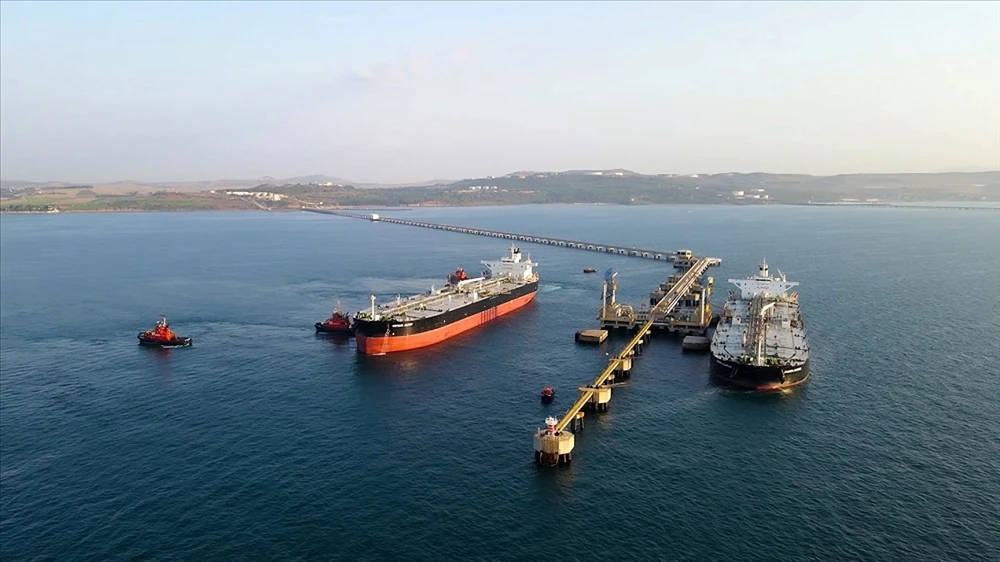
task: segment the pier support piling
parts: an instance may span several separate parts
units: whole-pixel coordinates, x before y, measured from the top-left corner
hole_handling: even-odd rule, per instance
[[[596,412],[604,412],[608,411],[612,394],[612,387],[608,386],[599,386],[595,387],[582,387],[578,390],[585,392],[591,392],[589,403],[590,407]]]

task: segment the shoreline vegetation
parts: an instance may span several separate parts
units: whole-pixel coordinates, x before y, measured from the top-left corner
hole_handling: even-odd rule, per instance
[[[856,174],[836,176],[816,176],[781,174],[738,174],[644,175],[625,170],[581,171],[561,172],[516,172],[505,176],[470,179],[426,185],[386,187],[358,187],[327,176],[310,176],[289,181],[232,180],[183,184],[141,184],[134,182],[100,185],[17,182],[1,182],[0,187],[0,212],[7,214],[43,214],[73,212],[223,211],[238,210],[295,211],[305,209],[363,209],[400,210],[428,207],[499,206],[540,204],[664,205],[669,204],[930,206],[988,209],[1000,205],[1000,171],[932,174]]]

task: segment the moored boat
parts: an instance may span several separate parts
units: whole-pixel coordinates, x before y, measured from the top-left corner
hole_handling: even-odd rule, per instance
[[[593,273],[597,271],[593,268],[591,267],[587,267],[583,269],[584,274],[585,273]]]
[[[192,338],[177,335],[170,329],[165,316],[161,316],[160,320],[156,324],[153,329],[148,330],[141,332],[137,335],[140,345],[157,346],[163,348],[170,348],[190,346],[192,343]]]
[[[453,285],[457,285],[459,283],[468,279],[468,276],[464,270],[464,268],[460,266],[454,272],[449,275],[449,283]]]
[[[555,391],[551,386],[547,386],[542,389],[541,394],[541,398],[542,402],[552,402],[555,396]]]
[[[335,334],[348,336],[353,335],[353,328],[351,325],[351,319],[349,314],[341,312],[339,302],[333,310],[331,316],[322,322],[316,322],[314,326],[317,333]]]
[[[767,262],[760,263],[758,275],[729,281],[738,287],[739,291],[731,291],[710,344],[712,373],[716,379],[736,387],[759,391],[783,390],[804,383],[809,377],[810,351],[797,293],[786,292],[800,283],[787,281],[783,274],[773,277],[769,275]]]
[[[428,292],[404,298],[399,296],[393,302],[377,306],[373,295],[370,310],[362,310],[354,315],[354,328],[358,352],[368,355],[378,355],[409,350],[434,345],[494,320],[526,305],[533,300],[538,288],[539,276],[533,269],[536,264],[528,257],[524,260],[519,249],[512,246],[509,253],[498,261],[482,261],[486,268],[481,277],[456,280],[466,275],[461,268],[448,276],[448,283],[442,288],[433,288]]]

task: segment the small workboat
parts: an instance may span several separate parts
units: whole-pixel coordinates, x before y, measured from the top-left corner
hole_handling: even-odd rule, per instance
[[[353,334],[353,329],[351,326],[351,320],[349,314],[341,313],[339,302],[333,310],[331,316],[322,322],[316,322],[314,325],[317,333],[321,333],[345,335],[349,335]]]
[[[583,269],[584,274],[585,273],[593,273],[597,270],[591,267],[587,267]]]
[[[468,276],[462,267],[460,266],[455,272],[450,274],[448,280],[451,285],[458,285],[460,282],[468,279]]]
[[[144,345],[157,346],[163,348],[170,348],[190,346],[193,340],[189,337],[178,336],[170,330],[165,316],[161,316],[160,320],[156,323],[155,328],[141,332],[137,335],[140,345]]]
[[[542,389],[541,396],[541,400],[546,403],[550,402],[554,399],[555,395],[554,389],[550,386],[547,386]]]

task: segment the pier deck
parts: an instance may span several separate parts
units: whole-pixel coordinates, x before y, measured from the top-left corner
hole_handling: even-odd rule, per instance
[[[721,258],[703,258],[692,255],[683,250],[672,252],[647,248],[625,247],[620,245],[589,242],[494,230],[426,222],[382,216],[377,214],[367,214],[324,209],[303,209],[304,211],[379,222],[449,231],[554,246],[656,260],[672,261],[679,267],[687,268],[701,259],[711,260],[710,266],[721,265]]]
[[[650,311],[653,312],[631,340],[609,361],[608,365],[591,384],[580,389],[581,395],[561,419],[555,427],[557,432],[561,432],[566,428],[592,396],[608,379],[611,374],[618,368],[623,361],[630,360],[634,353],[635,346],[650,334],[653,323],[658,316],[668,314],[677,304],[694,284],[711,265],[715,258],[700,258],[663,297]]]
[[[336,210],[318,209],[303,209],[307,211],[351,218],[501,238],[518,241],[672,262],[675,268],[684,270],[683,274],[671,278],[670,287],[655,296],[662,296],[651,309],[639,311],[631,318],[627,327],[633,328],[639,322],[643,322],[630,341],[610,360],[604,370],[587,386],[579,387],[580,396],[559,421],[552,417],[546,420],[547,428],[539,430],[534,436],[536,460],[544,464],[556,464],[570,461],[575,443],[574,434],[566,429],[574,420],[581,419],[583,407],[589,402],[594,402],[598,409],[607,407],[615,383],[609,381],[615,372],[627,373],[631,370],[633,358],[640,353],[655,324],[664,321],[689,294],[709,267],[721,265],[721,258],[697,256],[686,250],[671,252],[659,250],[611,245],[493,230],[424,222]],[[703,322],[704,318],[699,318],[699,328]],[[605,316],[603,308],[601,316]]]

